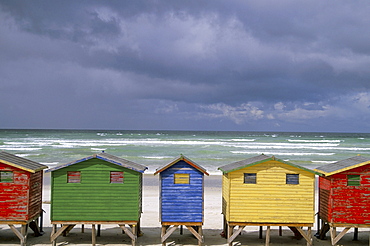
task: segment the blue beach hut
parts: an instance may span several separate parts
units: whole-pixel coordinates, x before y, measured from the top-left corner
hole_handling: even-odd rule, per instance
[[[181,229],[184,225],[198,240],[198,244],[201,245],[203,241],[202,229],[204,213],[204,175],[209,175],[204,168],[195,163],[181,154],[180,157],[168,164],[162,167],[157,169],[153,175],[160,174],[160,219],[162,227],[161,238],[162,245],[164,245],[167,238],[180,226]]]

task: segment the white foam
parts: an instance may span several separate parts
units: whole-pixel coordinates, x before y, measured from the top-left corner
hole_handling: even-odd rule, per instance
[[[172,158],[173,160],[173,157],[161,156],[140,156],[147,159],[165,159]]]
[[[279,152],[269,152],[263,151],[263,154],[270,155],[282,155],[299,156],[309,156],[313,155],[326,156],[330,156],[336,154],[334,153],[301,153],[293,152],[289,153]],[[262,154],[262,152],[258,151],[230,151],[231,153],[238,154]]]
[[[103,148],[91,148],[91,150],[96,151],[104,151],[107,149]]]
[[[311,143],[339,143],[343,141],[341,140],[305,140],[301,139],[303,140],[299,139],[301,140],[291,139],[286,139],[290,142],[296,142]]]
[[[318,163],[331,164],[336,162],[338,161],[310,161],[313,163]]]
[[[4,150],[13,151],[29,151],[40,150],[43,148],[35,148],[19,147],[0,147],[0,149]]]
[[[231,147],[250,149],[302,149],[321,150],[325,150],[325,149],[337,147],[340,144],[324,143],[304,143],[300,144],[282,143],[253,143],[249,144],[233,144],[227,145]]]
[[[243,142],[253,142],[257,140],[255,139],[230,139],[230,141]]]
[[[50,169],[50,167],[54,167],[58,165],[60,163],[58,162],[40,162],[40,163],[49,167]]]
[[[17,154],[17,156],[21,157],[25,157],[33,155],[34,154]]]

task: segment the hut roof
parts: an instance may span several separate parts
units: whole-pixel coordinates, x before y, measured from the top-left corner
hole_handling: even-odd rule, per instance
[[[46,172],[50,172],[63,168],[79,163],[85,161],[95,158],[97,158],[111,163],[120,166],[139,172],[144,173],[144,171],[149,168],[147,167],[137,163],[118,157],[103,152],[101,153],[92,155],[72,162],[55,167],[47,170]]]
[[[2,151],[0,153],[0,162],[29,172],[34,173],[44,169],[48,168],[47,166],[18,156]]]
[[[181,154],[180,157],[177,158],[170,163],[160,168],[156,169],[156,172],[153,174],[155,175],[167,169],[173,165],[180,161],[184,161],[201,172],[207,175],[209,175],[205,169],[188,158]]]
[[[318,167],[314,170],[323,174],[326,176],[330,176],[334,174],[349,170],[355,168],[360,167],[367,164],[370,164],[370,157],[356,156],[333,163]]]
[[[321,174],[310,169],[305,168],[301,166],[275,158],[274,156],[270,157],[263,154],[258,156],[253,157],[240,161],[235,162],[230,164],[219,167],[218,169],[222,171],[223,173],[227,173],[242,169],[246,167],[248,167],[262,163],[273,160],[276,160],[282,163],[301,169],[312,173],[319,174]]]

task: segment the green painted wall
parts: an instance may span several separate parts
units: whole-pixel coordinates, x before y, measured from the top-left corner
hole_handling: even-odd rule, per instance
[[[131,170],[99,159],[95,158],[53,171],[51,175],[52,179],[51,190],[51,221],[138,221],[141,215],[142,187],[142,173]],[[110,183],[110,171],[124,171],[124,183],[120,184]],[[81,183],[67,183],[67,171],[81,171]]]

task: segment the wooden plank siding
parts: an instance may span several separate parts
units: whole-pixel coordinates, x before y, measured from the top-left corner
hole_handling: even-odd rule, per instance
[[[228,173],[228,178],[224,177],[224,185],[229,186],[229,194],[226,187],[223,188],[224,198],[228,206],[226,213],[226,217],[227,221],[240,222],[277,223],[314,223],[314,188],[315,174],[275,160],[271,160],[266,162],[241,169]],[[244,173],[257,173],[257,184],[244,184]],[[299,174],[299,184],[286,184],[286,174]],[[226,180],[229,180],[229,185]]]
[[[141,205],[142,183],[142,173],[95,158],[88,160],[53,171],[52,173],[51,210],[51,221],[138,221],[142,211]],[[81,171],[81,183],[67,183],[67,171]],[[110,183],[110,171],[123,171],[123,183]]]
[[[161,172],[161,222],[203,222],[203,209],[204,205],[203,200],[203,173],[192,167],[184,161],[180,161],[169,168]],[[175,184],[174,179],[174,174],[186,174],[190,174],[189,184]]]
[[[42,195],[43,175],[43,171],[38,171],[38,172],[30,174],[30,179],[29,200],[29,209],[28,207],[29,212],[28,212],[30,219],[40,215],[40,214],[42,210]]]
[[[331,181],[330,191],[330,195],[327,199],[325,196],[320,196],[320,204],[328,199],[328,207],[320,207],[320,215],[328,213],[328,222],[333,223],[356,224],[370,224],[370,164],[329,176]],[[351,186],[347,184],[347,175],[360,175],[360,186]],[[321,191],[320,195],[324,195]],[[320,185],[320,190],[323,188]]]
[[[229,207],[228,202],[230,199],[230,191],[229,193],[230,187],[230,181],[228,177],[228,174],[223,174],[222,179],[222,214],[229,216]]]
[[[329,178],[325,177],[319,177],[319,217],[325,221],[330,221],[331,219],[331,211],[330,198],[331,186],[331,182]]]
[[[29,218],[28,212],[29,194],[29,179],[30,173],[26,171],[4,164],[0,162],[0,171],[9,171],[13,172],[13,182],[0,182],[0,221],[27,221]]]

